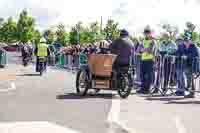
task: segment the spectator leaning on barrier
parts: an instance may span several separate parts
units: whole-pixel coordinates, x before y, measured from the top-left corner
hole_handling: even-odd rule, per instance
[[[169,33],[163,33],[163,37],[162,35],[163,39],[163,41],[161,41],[161,42],[158,49],[159,53],[159,54],[163,55],[167,55],[165,54],[170,55],[174,55],[177,49],[176,43],[172,40],[171,41]]]
[[[152,36],[152,31],[148,25],[144,30],[144,33],[145,37],[143,41],[142,47],[140,48],[141,56],[141,81],[142,85],[140,90],[136,92],[140,93],[147,94],[148,94],[150,90],[150,88],[153,78],[153,67],[154,51],[156,43]]]
[[[170,34],[168,33],[163,33],[162,38],[163,39],[160,44],[158,50],[158,54],[161,55],[162,58],[160,59],[164,59],[159,63],[164,63],[161,65],[164,65],[164,86],[163,90],[164,89],[166,88],[169,81],[169,77],[172,70],[173,72],[172,66],[175,62],[174,63],[174,58],[170,56],[172,55],[176,55],[175,54],[177,50],[177,47],[174,41],[170,39]],[[172,80],[173,82],[175,77],[170,77],[171,79],[170,78],[170,83],[172,83]]]
[[[191,93],[189,95],[185,95],[185,93],[184,93],[186,88],[188,89],[192,87],[192,91],[193,91],[194,87],[191,86],[193,73],[197,68],[195,67],[198,67],[197,62],[198,55],[198,51],[197,47],[193,44],[191,40],[191,36],[187,36],[187,33],[184,37],[184,43],[179,45],[178,44],[178,49],[176,53],[177,58],[178,56],[176,63],[177,64],[176,66],[178,87],[176,93],[176,95],[181,96],[185,96],[185,98],[193,98],[194,96],[194,92],[189,92]],[[185,85],[184,74],[185,74],[187,80],[187,86]]]

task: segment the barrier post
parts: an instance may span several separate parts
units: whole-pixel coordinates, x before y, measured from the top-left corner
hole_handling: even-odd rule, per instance
[[[64,68],[68,68],[68,54],[65,54],[64,57]]]

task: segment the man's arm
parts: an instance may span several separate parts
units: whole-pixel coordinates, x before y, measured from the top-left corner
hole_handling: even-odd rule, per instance
[[[37,46],[34,51],[35,56],[37,56],[38,48]]]
[[[182,56],[183,54],[183,49],[182,51],[183,47],[182,49],[183,46],[182,45],[178,45],[177,51],[176,52],[176,56]]]
[[[116,43],[114,41],[112,44],[111,42],[110,49],[111,54],[116,54],[116,56],[119,52],[116,46]]]
[[[151,42],[150,47],[146,48],[143,48],[143,52],[153,53],[154,48],[155,50],[155,45],[156,44],[152,43]]]
[[[47,48],[47,51],[49,57],[51,53],[49,48]]]

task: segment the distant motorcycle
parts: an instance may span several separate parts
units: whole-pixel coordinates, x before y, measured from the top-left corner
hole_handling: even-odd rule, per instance
[[[28,66],[28,65],[32,60],[33,55],[32,57],[33,54],[32,49],[28,46],[24,46],[22,49],[22,59],[23,57],[22,62],[24,67]]]

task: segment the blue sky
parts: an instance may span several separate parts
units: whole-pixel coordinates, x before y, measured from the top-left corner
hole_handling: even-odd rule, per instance
[[[182,28],[184,27],[184,23],[189,20],[196,24],[200,26],[200,17],[197,15],[200,11],[200,0],[1,0],[0,7],[0,16],[6,17],[10,16],[14,16],[16,18],[19,13],[23,8],[27,8],[31,14],[36,18],[38,28],[43,29],[55,25],[59,23],[63,23],[67,26],[75,24],[79,20],[85,23],[91,22],[95,20],[99,20],[102,15],[105,23],[108,18],[112,18],[120,23],[120,28],[126,28],[133,33],[137,33],[141,32],[143,27],[148,24],[152,26],[157,33],[159,30],[159,23],[169,23],[173,25],[176,25]]]

